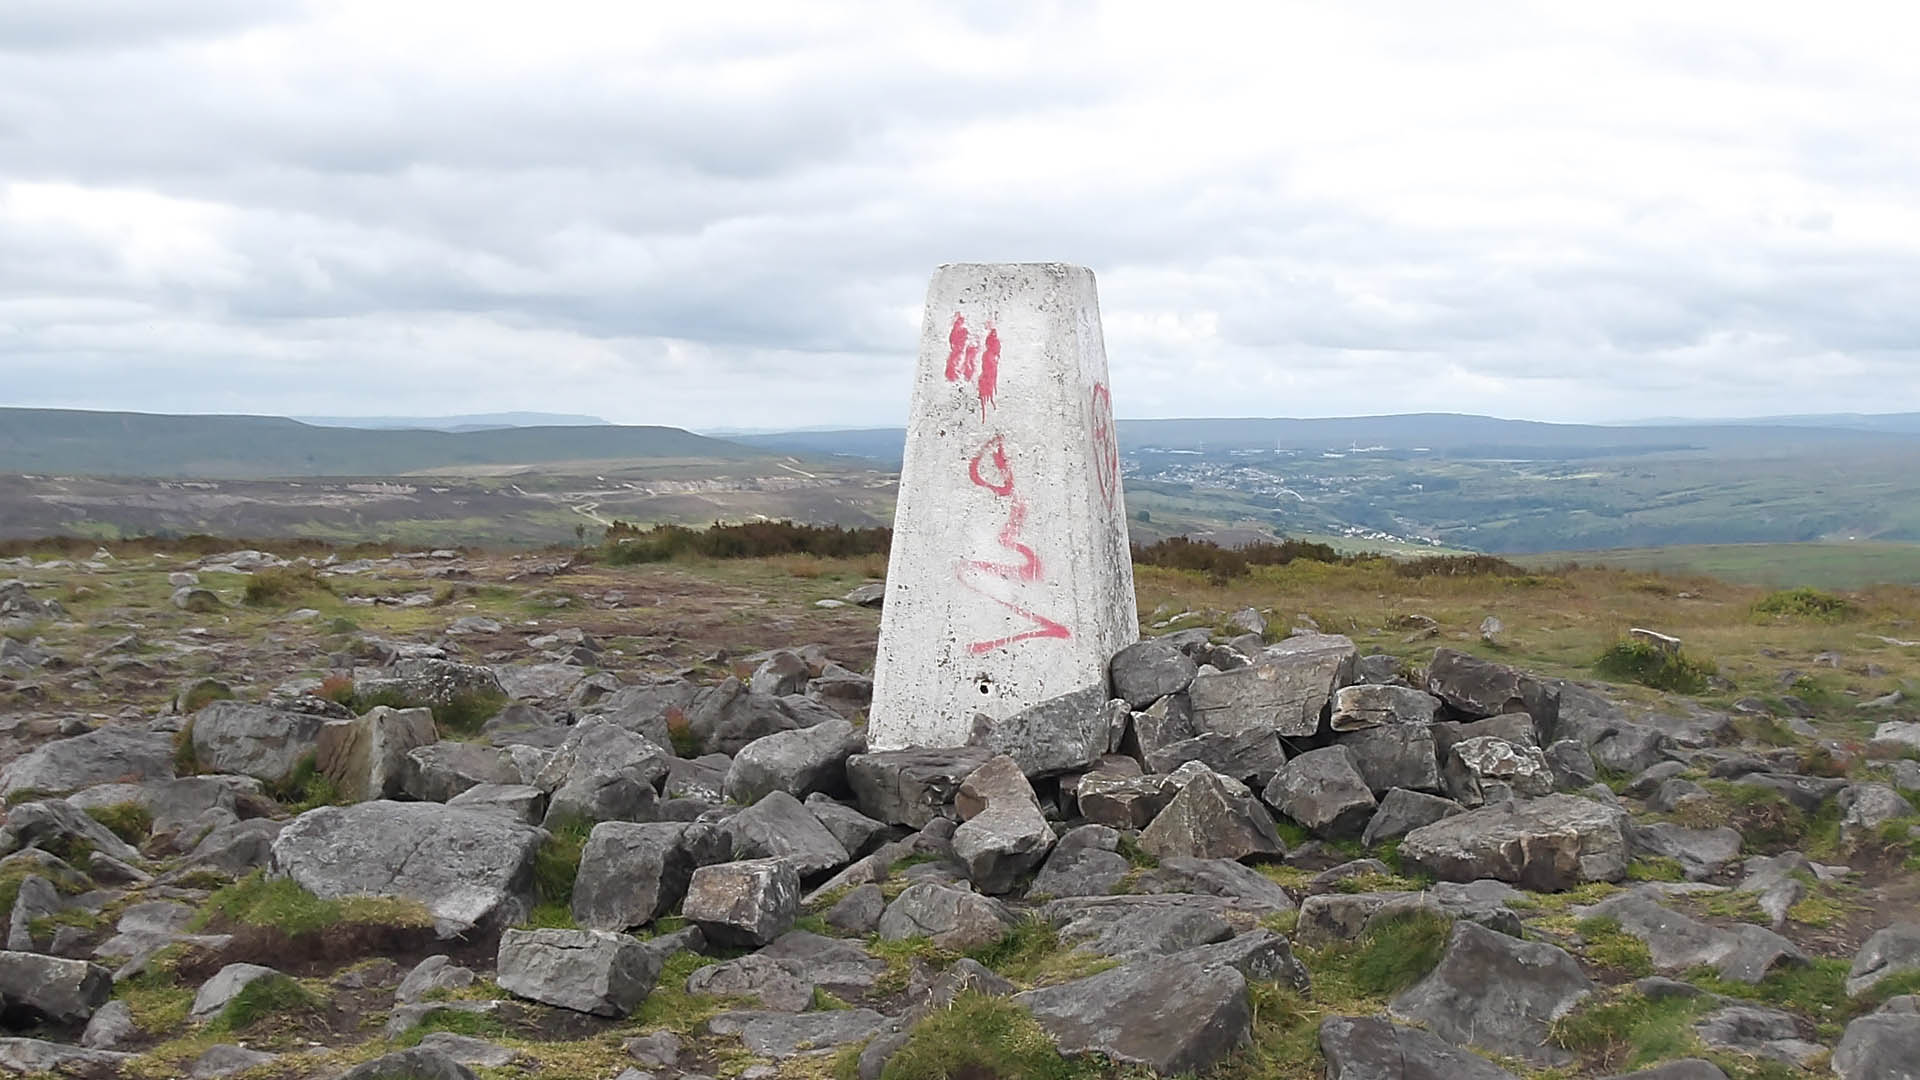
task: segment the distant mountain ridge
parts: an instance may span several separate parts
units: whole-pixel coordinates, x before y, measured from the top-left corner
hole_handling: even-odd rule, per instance
[[[1218,418],[1119,420],[1117,426],[1122,451],[1169,450],[1419,451],[1445,457],[1562,459],[1692,450],[1761,454],[1793,448],[1862,446],[1889,440],[1920,440],[1920,413],[1911,428],[1900,426],[1901,416],[1889,417],[1888,427],[1839,424],[1823,426],[1809,422],[1751,423],[1676,422],[1623,426],[1561,424],[1448,413],[1428,413],[1336,418]],[[807,430],[733,437],[741,443],[779,452],[859,456],[897,466],[904,448],[904,427],[829,431]]]
[[[410,429],[458,432],[515,427],[593,426],[608,425],[608,421],[596,416],[521,411],[432,417],[380,416],[370,417],[339,417],[313,416],[291,417],[297,422],[313,426],[364,429]]]
[[[317,426],[282,417],[235,415],[177,415],[49,409],[0,408],[0,472],[223,479],[316,476],[386,476],[441,468],[674,458],[749,460],[768,457],[764,451],[670,427],[606,425],[492,428],[457,432],[411,429],[369,429]]]

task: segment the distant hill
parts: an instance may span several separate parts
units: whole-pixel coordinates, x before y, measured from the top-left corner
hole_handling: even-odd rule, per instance
[[[1338,418],[1221,418],[1120,420],[1116,426],[1123,451],[1343,450],[1360,449],[1424,453],[1443,458],[1565,460],[1680,451],[1705,451],[1749,455],[1823,448],[1852,448],[1910,439],[1920,446],[1920,414],[1903,414],[1916,421],[1908,428],[1900,416],[1854,418],[1862,423],[1814,424],[1818,417],[1785,418],[1777,422],[1724,423],[1683,422],[1620,426],[1557,424],[1469,415],[1437,413]],[[904,427],[834,431],[797,431],[734,437],[740,443],[780,452],[858,456],[897,466],[904,448]]]
[[[232,415],[172,415],[72,410],[0,408],[0,472],[166,477],[233,478],[316,476],[384,476],[442,468],[670,458],[749,460],[767,457],[764,451],[670,427],[597,425],[500,428],[463,432],[404,429],[357,429],[318,426],[280,417]]]
[[[374,417],[292,417],[298,422],[314,426],[365,429],[416,429],[460,432],[515,427],[592,426],[609,424],[606,420],[595,416],[531,412],[504,412],[496,413],[427,417],[378,416]]]

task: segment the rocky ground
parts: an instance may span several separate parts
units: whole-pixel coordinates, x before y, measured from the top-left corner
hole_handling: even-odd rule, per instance
[[[146,551],[0,565],[0,739],[1,848],[0,1073],[136,1077],[1099,1077],[1182,1075],[1410,1080],[1439,1076],[1912,1077],[1920,1067],[1920,734],[1911,594],[1876,595],[1853,616],[1794,608],[1759,630],[1744,595],[1671,600],[1718,607],[1677,624],[1718,646],[1713,675],[1646,638],[1641,674],[1697,677],[1698,696],[1601,683],[1568,663],[1571,618],[1616,601],[1532,582],[1408,584],[1311,616],[1253,586],[1201,586],[1170,572],[1142,574],[1147,639],[1114,658],[1108,688],[1037,705],[971,748],[867,752],[863,728],[876,626],[872,563],[807,560],[609,569],[560,553],[411,552],[342,560],[232,551],[194,559]],[[1322,576],[1298,585],[1327,597],[1360,589]]]

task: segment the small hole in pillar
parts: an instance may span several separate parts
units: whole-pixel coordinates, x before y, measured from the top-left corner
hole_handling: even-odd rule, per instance
[[[978,681],[978,690],[983,695],[987,695],[991,693],[992,684],[986,676],[981,676]]]

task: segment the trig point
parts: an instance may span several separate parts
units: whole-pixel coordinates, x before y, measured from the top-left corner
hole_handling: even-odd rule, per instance
[[[1043,264],[952,264],[938,268],[930,284],[895,518],[869,728],[872,749],[964,745],[973,732],[976,713],[997,720],[1054,697],[1097,686],[1104,698],[1109,657],[1139,636],[1116,438],[1094,275],[1084,267]]]

